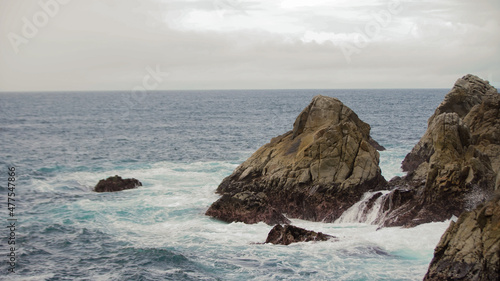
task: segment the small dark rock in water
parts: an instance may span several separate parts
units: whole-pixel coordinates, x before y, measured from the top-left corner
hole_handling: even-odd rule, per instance
[[[95,186],[93,191],[98,192],[113,192],[136,188],[139,186],[142,186],[142,183],[136,179],[133,178],[129,179],[122,179],[120,176],[116,175],[112,177],[108,177],[107,179],[100,180],[96,186]]]
[[[269,233],[265,243],[279,244],[284,245],[288,245],[292,243],[300,242],[317,241],[325,241],[336,237],[318,232],[311,231],[291,225],[283,225],[285,226],[279,225],[274,226],[272,230]]]

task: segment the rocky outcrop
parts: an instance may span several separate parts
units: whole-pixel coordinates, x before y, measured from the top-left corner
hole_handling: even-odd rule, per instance
[[[452,222],[449,227],[443,235],[435,250],[434,255],[424,280],[465,280],[470,281],[495,280],[500,280],[500,195],[497,196],[485,204],[479,206],[472,211],[465,212],[461,215],[456,223]]]
[[[206,214],[228,222],[235,221],[250,223],[261,221],[271,224],[286,222],[286,218],[278,216],[284,212],[288,217],[319,221],[332,222],[359,199],[365,191],[382,189],[386,183],[379,167],[379,154],[375,146],[379,145],[370,137],[370,126],[359,119],[355,113],[337,99],[323,96],[316,96],[309,105],[298,116],[291,131],[275,138],[260,148],[219,185],[217,192],[223,196],[207,210]]]
[[[403,171],[412,172],[418,169],[421,164],[425,162],[429,162],[430,158],[434,152],[434,139],[432,134],[437,134],[433,128],[434,123],[438,122],[437,118],[446,113],[450,113],[449,118],[453,118],[462,120],[466,118],[474,107],[480,105],[485,101],[498,96],[497,90],[487,82],[476,76],[470,74],[458,79],[451,91],[446,95],[444,100],[438,107],[428,121],[428,129],[419,142],[405,158],[402,163],[402,167]],[[477,116],[477,113],[472,115]]]
[[[498,186],[499,179],[498,175],[500,160],[500,97],[496,89],[487,82],[473,75],[467,75],[459,79],[428,121],[428,129],[419,142],[406,157],[402,164],[402,169],[408,172],[406,177],[389,182],[394,191],[387,195],[382,210],[384,214],[383,226],[414,226],[418,224],[434,221],[444,221],[454,216],[459,216],[464,210],[472,208],[493,192]]]
[[[495,183],[495,189],[498,190],[500,186],[500,95],[496,94],[485,100],[478,106],[472,109],[470,113],[464,118],[464,122],[469,126],[471,133],[471,141],[476,149],[489,158],[492,171],[496,174]]]
[[[276,224],[269,233],[265,243],[268,243],[284,245],[288,245],[292,243],[302,242],[317,241],[325,241],[336,237],[318,232],[311,231],[291,225],[284,225]]]
[[[142,186],[142,183],[136,179],[133,178],[129,179],[122,179],[120,176],[116,175],[115,176],[109,177],[106,179],[100,180],[96,186],[94,187],[93,191],[98,192],[113,192],[136,188],[139,186]]]

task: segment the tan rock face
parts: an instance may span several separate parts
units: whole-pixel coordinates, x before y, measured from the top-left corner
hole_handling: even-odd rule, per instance
[[[487,82],[474,75],[469,74],[457,80],[453,88],[446,96],[444,100],[438,107],[433,115],[428,119],[428,129],[419,142],[405,158],[402,164],[403,171],[411,172],[416,170],[421,163],[428,161],[433,153],[433,137],[431,136],[436,118],[445,113],[456,113],[459,119],[464,119],[471,111],[476,106],[481,105],[484,100],[488,100],[493,97],[498,96],[498,91]]]
[[[469,281],[480,280],[500,280],[500,194],[484,205],[480,205],[474,210],[469,212],[465,212],[461,215],[456,223],[452,222],[447,230],[443,235],[435,250],[433,259],[424,280],[465,280]]]
[[[259,149],[247,160],[236,169],[233,174],[225,179],[218,188],[218,193],[234,196],[243,191],[262,192],[266,194],[269,206],[293,217],[314,220],[334,221],[346,209],[357,201],[365,191],[372,189],[380,189],[385,183],[379,167],[379,154],[372,144],[377,144],[370,136],[370,126],[359,119],[357,115],[337,99],[323,96],[316,96],[309,105],[298,116],[291,131],[274,139]],[[206,214],[224,219],[214,214],[212,206]],[[240,219],[246,222],[251,219]]]
[[[250,171],[255,174],[260,174],[261,179],[269,183],[277,181],[282,185],[291,185],[299,183],[330,184],[334,183],[347,188],[371,179],[380,174],[380,168],[378,167],[379,155],[375,148],[368,143],[369,138],[370,126],[360,120],[354,112],[336,99],[322,96],[316,96],[308,107],[304,109],[295,121],[293,131],[277,138],[261,148],[238,168],[235,172],[240,175],[237,179],[242,179],[249,175]]]
[[[500,185],[500,95],[493,95],[484,101],[481,105],[474,107],[468,115],[464,118],[464,122],[469,126],[471,133],[471,141],[474,145],[474,147],[489,158],[493,172],[496,174],[495,185],[495,189],[498,190]]]
[[[465,210],[478,202],[471,202],[471,193],[481,193],[485,197],[492,193],[500,181],[498,174],[500,167],[500,96],[495,88],[485,81],[473,75],[467,75],[457,81],[455,85],[429,119],[427,131],[418,143],[403,161],[402,168],[409,173],[404,179],[404,189],[408,192],[407,201],[399,201],[395,204],[386,204],[388,208],[384,224],[386,226],[411,226],[422,223],[449,219],[453,215],[458,216]],[[401,183],[395,183],[395,187],[400,187]]]

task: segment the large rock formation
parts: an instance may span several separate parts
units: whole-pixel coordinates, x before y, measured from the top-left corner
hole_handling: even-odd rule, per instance
[[[472,211],[463,213],[456,223],[452,222],[449,227],[443,235],[435,250],[434,255],[424,280],[461,280],[474,281],[491,280],[493,281],[500,280],[500,195],[497,196],[484,205],[480,205]]]
[[[206,214],[228,222],[237,221],[252,223],[263,221],[269,224],[287,223],[287,219],[281,214],[285,213],[290,217],[318,221],[332,222],[359,199],[365,191],[382,189],[386,183],[379,167],[379,154],[376,148],[378,144],[370,137],[370,126],[359,119],[355,113],[337,99],[323,96],[316,96],[309,105],[298,116],[291,131],[275,138],[260,148],[219,185],[217,192],[223,196],[207,210]]]
[[[459,216],[464,210],[472,208],[489,195],[498,187],[500,180],[498,174],[500,167],[500,97],[496,89],[487,82],[473,75],[467,75],[459,79],[428,121],[428,129],[419,142],[406,157],[402,164],[402,169],[408,172],[407,177],[389,182],[396,189],[386,196],[382,211],[385,215],[381,219],[384,226],[410,226],[433,221],[443,221],[450,218],[454,215]]]
[[[139,186],[142,186],[142,183],[136,179],[133,178],[129,179],[122,179],[120,176],[116,175],[114,176],[106,178],[108,179],[103,179],[99,181],[97,185],[94,187],[93,191],[98,192],[113,192],[136,188]]]
[[[464,118],[464,122],[469,126],[471,133],[471,141],[476,149],[488,157],[490,161],[492,171],[496,174],[495,181],[495,188],[496,190],[500,189],[500,95],[494,94],[489,98],[484,100],[480,106],[473,108],[469,114]]]
[[[321,232],[316,232],[308,230],[291,225],[284,225],[276,224],[269,233],[265,243],[268,243],[284,245],[288,245],[292,243],[302,242],[317,241],[326,241],[335,237],[330,235],[324,234]]]

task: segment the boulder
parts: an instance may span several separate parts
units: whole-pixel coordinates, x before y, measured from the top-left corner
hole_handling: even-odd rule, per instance
[[[434,252],[434,256],[431,262],[427,273],[424,280],[468,280],[466,281],[500,280],[500,195],[497,195],[484,205],[480,205],[475,209],[471,211],[465,212],[460,216],[456,223],[452,221],[449,227],[443,235]]]
[[[108,179],[103,179],[99,181],[97,185],[94,187],[93,191],[98,192],[113,192],[136,188],[139,186],[142,186],[142,183],[136,179],[133,178],[129,179],[122,179],[120,176],[116,175],[114,176],[106,178]]]
[[[418,143],[405,158],[402,164],[403,170],[408,172],[405,178],[388,183],[394,190],[386,197],[383,210],[384,214],[383,226],[405,226],[409,227],[424,223],[435,221],[444,221],[454,216],[458,216],[465,210],[472,208],[485,198],[492,194],[499,182],[498,174],[500,163],[500,96],[495,88],[486,81],[472,75],[467,75],[457,81],[455,85],[429,119],[427,131]]]
[[[325,241],[336,237],[318,232],[311,231],[291,225],[284,225],[276,224],[269,233],[265,243],[279,244],[282,245],[288,245],[292,243],[302,242],[317,241]]]
[[[286,213],[288,217],[317,221],[332,222],[359,199],[365,191],[382,189],[386,184],[379,166],[379,154],[375,146],[379,146],[370,136],[370,126],[359,119],[355,113],[337,99],[318,95],[312,101],[297,117],[292,130],[271,140],[272,141],[260,148],[219,185],[217,192],[223,196],[207,210],[206,214],[227,222],[236,221],[251,223],[262,221],[272,225],[278,222],[285,223],[284,216],[277,220],[277,214]],[[242,194],[251,200],[241,200]]]

